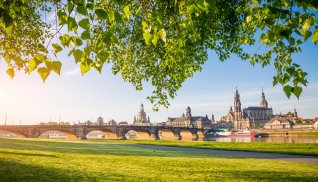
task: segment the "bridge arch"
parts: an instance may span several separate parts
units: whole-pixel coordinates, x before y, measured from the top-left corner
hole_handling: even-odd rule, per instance
[[[2,130],[1,128],[0,133],[0,138],[27,138],[25,135],[19,132],[7,130]]]
[[[158,131],[160,132],[158,133],[160,140],[179,140],[179,136],[174,134],[173,131],[172,131],[168,129],[163,129]]]
[[[75,140],[79,138],[74,133],[66,131],[60,130],[47,130],[42,132],[41,132],[38,137],[41,138],[51,138],[66,139],[70,139]]]
[[[116,133],[106,130],[91,130],[93,131],[89,131],[86,136],[87,139],[118,139],[118,137]],[[95,135],[95,137],[91,137],[90,135]]]
[[[149,140],[153,139],[150,133],[146,131],[143,131],[135,130],[132,129],[130,130],[129,131],[125,133],[125,137],[126,139],[130,139],[135,140],[133,139],[142,140]]]
[[[204,141],[205,137],[205,133],[203,131],[199,130],[198,129],[196,136],[197,134],[197,140],[200,141]]]
[[[180,132],[181,140],[190,141],[192,141],[196,139],[197,138],[196,134],[194,134],[189,130],[181,130]]]

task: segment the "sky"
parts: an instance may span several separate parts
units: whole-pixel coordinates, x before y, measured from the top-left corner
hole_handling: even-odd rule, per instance
[[[293,58],[308,74],[308,87],[304,88],[299,100],[293,96],[289,100],[285,95],[281,86],[273,87],[272,82],[275,71],[272,65],[263,68],[259,65],[252,66],[248,63],[233,57],[224,62],[220,62],[214,52],[209,51],[209,57],[201,72],[195,74],[185,82],[175,98],[170,100],[170,108],[162,108],[157,112],[152,111],[152,105],[145,97],[150,96],[153,88],[147,83],[142,91],[138,91],[129,83],[123,81],[120,75],[113,76],[109,65],[104,66],[102,74],[93,70],[82,76],[78,65],[74,63],[73,57],[63,55],[59,57],[63,64],[60,76],[52,72],[44,84],[36,71],[30,75],[19,71],[12,80],[6,73],[6,66],[4,61],[0,59],[0,125],[3,124],[7,114],[7,124],[35,124],[40,122],[57,121],[76,122],[90,120],[96,121],[97,117],[102,116],[106,122],[110,120],[133,122],[134,117],[138,112],[142,102],[145,107],[145,113],[150,116],[151,122],[164,122],[169,117],[177,117],[183,114],[187,106],[191,106],[192,116],[203,116],[207,114],[210,119],[213,112],[216,120],[228,113],[229,108],[233,103],[235,87],[237,86],[241,96],[242,108],[250,106],[259,106],[261,98],[261,90],[263,86],[267,101],[275,114],[291,111],[296,108],[300,116],[304,118],[312,118],[318,116],[318,48],[308,40],[302,47],[302,53],[294,54]]]

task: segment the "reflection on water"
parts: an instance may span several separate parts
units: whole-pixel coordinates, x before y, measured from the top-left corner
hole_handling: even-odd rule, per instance
[[[318,143],[318,136],[279,136],[259,137],[241,136],[238,136],[234,137],[209,137],[204,140],[207,141],[226,142],[266,142],[285,143]]]

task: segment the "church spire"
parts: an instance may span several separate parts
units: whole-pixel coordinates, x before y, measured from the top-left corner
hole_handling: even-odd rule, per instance
[[[212,112],[211,121],[213,124],[215,122],[214,118],[214,114]]]
[[[241,105],[240,96],[237,88],[236,86],[236,90],[234,96],[234,112],[241,112]]]
[[[229,112],[233,112],[232,106],[230,106]]]
[[[268,108],[268,103],[265,97],[265,95],[263,89],[263,85],[262,87],[261,100],[260,105],[261,107]]]

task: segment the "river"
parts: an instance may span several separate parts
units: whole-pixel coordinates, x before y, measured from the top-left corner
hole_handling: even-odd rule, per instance
[[[226,142],[266,142],[285,143],[309,143],[318,144],[318,136],[277,136],[259,137],[240,136],[238,137],[208,137],[204,140],[207,141]]]

